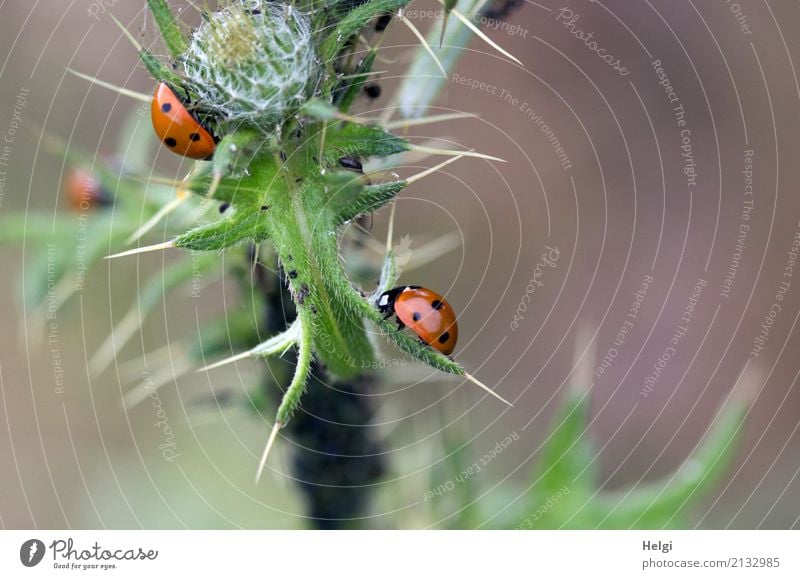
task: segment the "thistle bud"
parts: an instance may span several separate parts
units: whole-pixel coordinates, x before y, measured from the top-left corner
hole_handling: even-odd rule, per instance
[[[188,50],[182,60],[190,88],[199,95],[201,103],[223,123],[246,124],[268,132],[274,130],[288,112],[302,104],[312,94],[317,77],[317,60],[311,36],[310,25],[306,17],[290,5],[259,0],[244,0],[214,13],[193,33]]]

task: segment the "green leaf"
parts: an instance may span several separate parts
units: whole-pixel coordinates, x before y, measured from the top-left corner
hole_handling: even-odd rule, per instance
[[[381,184],[370,185],[363,188],[358,196],[352,200],[350,204],[342,207],[338,210],[336,220],[338,224],[346,223],[365,213],[375,211],[396,197],[397,193],[401,192],[407,185],[407,181],[400,180]]]
[[[357,174],[350,171],[343,170],[327,172],[323,177],[322,182],[327,194],[329,210],[335,213],[339,214],[347,210],[361,195],[365,187],[365,180],[363,175]]]
[[[297,340],[298,352],[294,376],[280,403],[276,418],[278,422],[285,425],[299,406],[302,395],[305,389],[307,379],[310,372],[312,359],[312,334],[311,313],[304,308],[300,308],[298,312],[299,328]]]
[[[265,143],[263,135],[251,129],[241,128],[224,136],[217,145],[212,162],[213,174],[231,178],[242,175],[249,168],[253,161],[264,148],[274,148],[274,143],[269,142]]]
[[[406,141],[399,137],[390,134],[380,129],[380,128],[343,122],[328,126],[323,156],[327,162],[336,162],[344,156],[356,156],[360,157],[379,156],[386,156],[408,151],[410,147]]]
[[[239,244],[246,241],[260,241],[267,238],[266,224],[263,216],[258,212],[240,211],[232,211],[230,217],[202,226],[193,229],[175,238],[174,243],[175,247],[190,249],[200,251],[219,251]]]
[[[183,54],[187,49],[186,41],[175,18],[166,1],[167,0],[147,0],[148,5],[160,30],[162,36],[172,56],[176,58]]]

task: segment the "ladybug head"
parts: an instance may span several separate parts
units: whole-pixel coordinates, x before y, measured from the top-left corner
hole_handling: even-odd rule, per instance
[[[419,289],[421,286],[400,286],[389,290],[381,294],[376,302],[378,307],[381,312],[385,312],[393,310],[394,304],[400,294],[409,289]]]

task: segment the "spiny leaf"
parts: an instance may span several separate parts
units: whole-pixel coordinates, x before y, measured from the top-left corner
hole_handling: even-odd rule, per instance
[[[378,128],[350,123],[342,123],[338,125],[332,125],[328,128],[324,153],[325,159],[330,162],[338,162],[338,159],[344,156],[359,156],[363,157],[376,156],[386,156],[408,151],[410,147],[406,141],[399,137],[390,134]]]
[[[268,197],[278,189],[285,190],[284,183],[278,176],[280,166],[270,150],[259,146],[252,132],[248,131],[239,131],[226,136],[220,143],[213,163],[204,163],[181,185],[187,190],[201,196],[212,196],[217,200],[227,202],[237,208],[257,211],[265,204],[269,204]]]
[[[312,356],[311,313],[303,308],[298,311],[299,328],[297,340],[298,350],[295,372],[292,382],[287,389],[280,403],[276,417],[278,422],[285,425],[299,405],[302,394],[305,388],[306,380],[311,368]]]
[[[367,186],[362,189],[360,193],[349,205],[341,207],[337,214],[336,223],[341,224],[346,223],[365,213],[369,213],[378,209],[390,201],[401,191],[407,186],[407,182],[402,180]]]
[[[352,206],[355,201],[359,199],[365,187],[365,181],[362,175],[355,174],[350,171],[343,171],[333,171],[326,173],[323,179],[323,186],[328,193],[328,199],[329,209],[333,212],[338,214]]]
[[[216,251],[228,248],[246,241],[261,241],[267,238],[267,231],[264,216],[257,212],[241,211],[243,212],[234,212],[227,218],[191,230],[175,238],[174,243],[175,247],[204,251]]]
[[[298,318],[285,331],[262,342],[253,348],[205,366],[197,371],[199,372],[205,372],[246,358],[267,357],[281,354],[297,343],[301,333],[301,325]]]
[[[186,41],[175,18],[166,1],[167,0],[147,0],[148,5],[154,17],[163,38],[172,56],[176,58],[183,54],[187,48]]]
[[[427,364],[443,372],[463,376],[465,371],[461,366],[450,358],[440,353],[418,339],[410,337],[407,333],[398,330],[396,324],[388,320],[384,320],[382,315],[377,308],[362,300],[363,304],[361,308],[362,313],[379,328],[382,334],[393,342],[401,349],[414,358]]]

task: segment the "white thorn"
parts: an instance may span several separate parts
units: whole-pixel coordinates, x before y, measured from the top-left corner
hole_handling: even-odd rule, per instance
[[[411,21],[406,18],[402,10],[398,10],[398,18],[408,27],[419,40],[424,48],[434,61],[440,70],[444,78],[448,77],[446,70],[424,37]]]
[[[243,352],[214,363],[208,365],[196,370],[198,373],[210,371],[211,370],[234,362],[240,360],[252,357],[252,351],[248,350],[248,351]]]
[[[382,74],[390,72],[389,70],[379,70],[377,71],[373,71],[362,73],[357,73],[336,77],[340,80],[351,79],[374,75]]]
[[[415,126],[424,125],[451,120],[455,120],[465,118],[477,118],[480,116],[472,113],[458,112],[460,113],[450,113],[414,119],[403,119],[396,121],[387,123],[383,125],[385,129],[390,130]]]
[[[470,374],[465,372],[464,377],[471,382],[483,389],[488,393],[492,395],[512,408],[514,405],[503,398],[493,390],[483,383],[478,380]]]
[[[74,75],[104,88],[111,90],[125,96],[147,103],[152,103],[152,97],[146,94],[135,91],[106,82],[99,79],[82,73],[70,68],[66,69]]]
[[[147,233],[161,221],[165,217],[180,206],[189,197],[183,190],[179,190],[177,197],[173,199],[162,207],[145,223],[126,240],[126,246],[135,242]]]
[[[453,9],[451,11],[463,24],[469,28],[484,41],[502,54],[522,66],[524,66],[522,62],[497,44],[478,28],[467,18],[457,10]]]
[[[460,151],[427,147],[426,146],[410,144],[410,150],[437,155],[460,156],[465,156],[506,163],[506,161],[500,158],[476,152],[472,150],[464,151]]]
[[[410,184],[438,171],[444,167],[464,157],[463,154],[451,158],[433,167],[421,172],[414,175],[404,180],[409,184]]]
[[[386,252],[387,256],[391,251],[392,249],[393,239],[393,235],[395,218],[396,206],[396,201],[392,203],[389,218],[387,233],[386,246]]]
[[[165,242],[148,246],[138,248],[107,256],[103,259],[111,259],[144,253],[168,249],[174,247],[174,240],[170,240]]]
[[[133,45],[138,52],[140,52],[144,49],[141,45],[130,32],[113,14],[109,14],[110,17],[121,30],[126,37]]]
[[[283,426],[280,422],[276,421],[271,432],[261,457],[255,478],[255,485],[259,482],[264,468],[269,454],[279,431]]]

